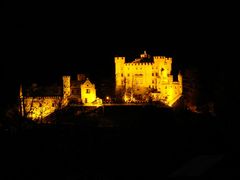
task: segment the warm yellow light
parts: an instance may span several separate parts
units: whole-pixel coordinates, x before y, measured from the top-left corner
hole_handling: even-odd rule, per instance
[[[143,59],[150,57],[145,50],[144,54],[140,54],[140,58],[137,58],[131,62],[125,62],[125,57],[115,57],[115,78],[116,87],[115,85],[116,96],[120,97],[126,102],[134,102],[134,96],[136,101],[148,101],[149,98],[152,101],[161,101],[167,105],[171,106],[181,97],[182,93],[182,76],[180,73],[178,76],[178,80],[175,82],[172,73],[172,58],[168,58],[163,56],[153,56],[153,61],[147,61]]]

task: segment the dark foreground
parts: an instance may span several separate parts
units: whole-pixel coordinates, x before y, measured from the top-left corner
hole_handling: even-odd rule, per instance
[[[226,168],[226,164],[229,158],[229,146],[226,141],[225,124],[219,119],[210,115],[205,114],[194,114],[187,112],[183,112],[147,107],[123,108],[109,107],[101,117],[94,117],[90,119],[78,119],[81,121],[89,120],[89,124],[83,123],[69,123],[54,125],[48,125],[36,126],[14,132],[1,132],[1,162],[2,166],[0,176],[14,178],[22,178],[39,179],[52,177],[55,179],[59,178],[70,179],[136,179],[140,177],[147,179],[153,178],[187,176],[211,176],[216,177],[234,175],[234,171]],[[101,121],[104,123],[101,127]]]

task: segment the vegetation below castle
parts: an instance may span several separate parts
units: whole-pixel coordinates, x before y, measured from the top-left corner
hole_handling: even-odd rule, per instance
[[[56,112],[55,124],[39,124],[17,118],[16,121],[20,122],[14,132],[10,130],[1,132],[2,144],[2,153],[11,153],[12,155],[2,161],[5,165],[5,174],[13,170],[20,176],[27,173],[29,175],[39,177],[39,173],[44,176],[48,174],[65,177],[70,175],[75,177],[92,175],[106,177],[110,176],[117,177],[120,175],[124,177],[128,176],[135,177],[139,175],[157,177],[165,177],[169,176],[191,159],[202,154],[218,154],[224,152],[224,124],[222,120],[217,117],[210,114],[201,114],[175,109],[166,108],[149,105],[150,106],[106,106],[103,113],[101,108],[94,112],[81,111],[75,107],[66,107],[62,112]],[[20,165],[23,161],[28,168]],[[10,165],[11,161],[11,169],[6,168]],[[41,168],[44,163],[44,170]]]

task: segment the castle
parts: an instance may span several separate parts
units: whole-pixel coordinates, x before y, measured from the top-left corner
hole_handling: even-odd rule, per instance
[[[152,57],[144,51],[140,56],[131,62],[126,62],[126,57],[115,57],[115,89],[116,97],[127,103],[130,102],[161,102],[168,106],[172,106],[182,95],[182,75],[178,73],[176,81],[172,73],[172,58],[168,58],[164,56],[154,56]],[[102,99],[97,98],[95,85],[83,74],[78,74],[76,80],[72,80],[70,76],[62,76],[62,85],[60,93],[53,95],[45,94],[39,95],[32,93],[24,95],[22,87],[20,89],[20,111],[23,116],[33,119],[42,119],[48,116],[58,109],[63,108],[70,104],[88,106],[102,106]],[[49,93],[50,89],[45,92]]]
[[[126,57],[115,57],[115,88],[116,96],[123,99],[125,103],[126,102],[147,102],[151,101],[162,102],[167,105],[171,106],[181,97],[182,93],[182,75],[179,73],[176,81],[174,81],[172,73],[172,58],[168,58],[163,56],[153,56],[153,58],[148,54],[144,51],[140,56],[131,62],[126,62]]]
[[[62,90],[60,94],[56,95],[39,95],[35,93],[24,95],[23,92],[22,85],[20,88],[20,100],[21,104],[20,107],[20,111],[22,115],[34,120],[42,119],[48,116],[58,109],[65,107],[69,104],[80,104],[84,106],[102,106],[102,100],[96,97],[96,89],[94,84],[90,82],[90,80],[83,74],[77,74],[77,80],[71,80],[71,76],[63,76],[62,79],[63,83],[62,84]]]

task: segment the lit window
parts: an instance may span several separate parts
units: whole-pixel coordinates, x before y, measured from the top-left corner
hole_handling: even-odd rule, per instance
[[[86,93],[90,93],[90,89],[86,89]]]

